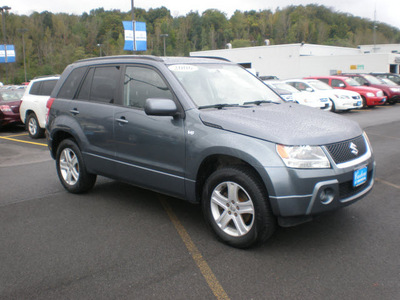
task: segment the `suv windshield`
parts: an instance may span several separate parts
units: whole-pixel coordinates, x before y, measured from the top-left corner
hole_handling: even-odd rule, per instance
[[[352,78],[346,78],[345,80],[347,84],[349,84],[351,86],[361,86],[357,81]]]
[[[237,105],[243,105],[247,103],[252,103],[257,104],[267,102],[283,103],[280,97],[275,93],[261,81],[239,66],[224,64],[181,64],[168,66],[169,68],[176,76],[197,106],[202,107],[209,107],[222,105],[226,106]]]

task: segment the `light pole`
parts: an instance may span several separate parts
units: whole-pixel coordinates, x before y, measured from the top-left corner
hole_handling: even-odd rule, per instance
[[[2,6],[0,9],[2,13],[3,34],[4,41],[5,59],[6,80],[6,85],[8,82],[8,77],[7,60],[7,45],[6,38],[5,17],[5,13],[9,11],[12,8],[8,6]]]
[[[135,33],[136,35],[135,29],[136,31],[135,27],[134,14],[134,0],[131,0],[131,7],[132,21],[133,37],[133,52],[137,51],[136,50],[136,40]]]
[[[170,36],[167,34],[160,34],[161,37],[163,37],[163,42],[164,52],[164,56],[166,56],[166,37]]]
[[[18,29],[19,32],[22,33],[22,37],[23,51],[24,68],[24,74],[25,82],[27,82],[27,77],[26,64],[25,47],[24,38],[24,34],[29,30],[25,28],[21,29]]]
[[[97,45],[100,49],[100,53],[99,55],[101,58],[102,54],[102,44],[98,44]]]

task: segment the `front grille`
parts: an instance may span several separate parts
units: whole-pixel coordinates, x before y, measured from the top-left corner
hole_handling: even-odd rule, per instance
[[[358,158],[363,155],[367,152],[367,144],[363,136],[359,136],[359,137],[349,140],[337,143],[326,145],[326,148],[330,154],[336,164],[341,164]]]
[[[360,99],[360,96],[352,96],[352,98],[356,100]]]
[[[366,188],[366,187],[370,185],[372,178],[372,170],[370,170],[367,174],[367,181],[361,185],[356,187],[353,187],[353,181],[349,181],[345,182],[339,184],[339,199],[342,200],[350,197],[357,194]]]

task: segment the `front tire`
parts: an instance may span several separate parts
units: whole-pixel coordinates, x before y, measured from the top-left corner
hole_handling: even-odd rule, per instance
[[[331,110],[329,111],[333,112],[336,112],[335,104],[333,100],[330,99],[331,105]]]
[[[363,108],[367,108],[368,107],[366,98],[363,96],[361,96],[362,100]]]
[[[207,179],[203,190],[202,203],[203,214],[208,225],[216,235],[218,239],[227,244],[239,248],[246,248],[260,244],[267,240],[274,233],[276,226],[276,220],[272,213],[269,203],[268,195],[261,181],[257,178],[252,170],[246,167],[238,166],[236,167],[226,167],[216,171]]]
[[[88,191],[94,186],[97,176],[93,174],[87,172],[83,158],[79,148],[73,140],[67,139],[61,142],[57,150],[56,161],[56,165],[58,176],[62,184],[66,190],[72,193],[83,193]]]
[[[26,122],[26,126],[29,134],[32,139],[36,139],[40,138],[44,136],[44,129],[40,127],[39,123],[35,114],[33,113],[30,113]]]

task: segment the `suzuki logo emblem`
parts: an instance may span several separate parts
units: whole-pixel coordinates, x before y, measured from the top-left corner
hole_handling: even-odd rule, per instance
[[[350,150],[351,148],[351,153],[355,155],[356,156],[357,156],[359,152],[357,146],[357,145],[352,142],[351,142],[349,146]]]

